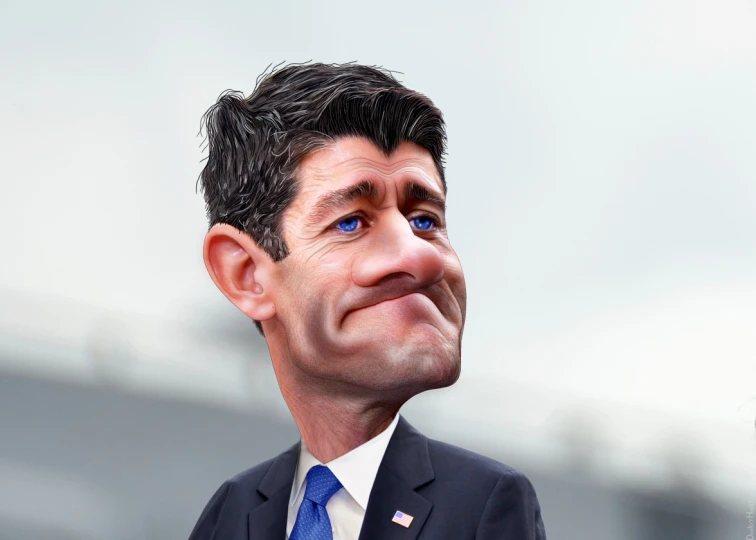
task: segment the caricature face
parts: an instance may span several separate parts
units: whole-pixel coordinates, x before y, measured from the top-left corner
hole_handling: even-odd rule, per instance
[[[297,176],[300,191],[283,216],[283,233],[290,255],[276,265],[274,288],[276,319],[292,369],[317,380],[329,381],[357,392],[368,391],[414,393],[455,383],[460,373],[461,341],[466,309],[466,289],[460,262],[447,237],[443,188],[430,153],[419,145],[404,141],[389,158],[365,138],[347,137],[307,156],[300,164]]]

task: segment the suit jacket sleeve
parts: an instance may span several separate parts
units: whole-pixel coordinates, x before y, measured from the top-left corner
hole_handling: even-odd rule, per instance
[[[217,490],[205,507],[200,516],[188,540],[216,540],[216,533],[220,519],[229,497],[230,485],[227,481]]]
[[[492,491],[486,503],[476,535],[476,540],[546,540],[545,530],[541,515],[540,506],[533,485],[527,477],[518,471],[511,471],[499,479]]]

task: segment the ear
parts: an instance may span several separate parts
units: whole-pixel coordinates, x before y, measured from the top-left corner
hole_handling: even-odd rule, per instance
[[[273,296],[273,272],[275,263],[270,257],[249,235],[228,224],[215,224],[205,236],[203,251],[204,262],[210,276],[216,285],[226,297],[244,313],[251,318],[258,321],[267,320],[275,315],[275,302]]]

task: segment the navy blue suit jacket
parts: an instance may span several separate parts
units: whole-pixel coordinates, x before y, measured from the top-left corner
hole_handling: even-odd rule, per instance
[[[380,466],[371,492],[359,540],[546,540],[545,532],[538,501],[532,483],[521,473],[492,459],[422,436],[401,415]],[[298,443],[278,456],[258,465],[225,482],[213,496],[201,514],[189,540],[285,540],[289,499],[299,452]],[[414,517],[408,529],[391,521],[397,510]]]

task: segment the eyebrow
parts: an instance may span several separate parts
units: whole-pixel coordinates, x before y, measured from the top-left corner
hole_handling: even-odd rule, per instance
[[[366,198],[373,201],[379,198],[379,191],[375,184],[368,179],[357,184],[331,191],[319,197],[313,205],[307,220],[307,225],[315,225],[337,210],[360,198]],[[446,210],[445,200],[421,185],[410,181],[405,187],[405,201],[425,201],[437,207],[443,214]]]

